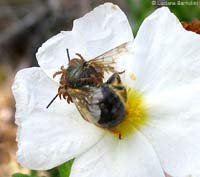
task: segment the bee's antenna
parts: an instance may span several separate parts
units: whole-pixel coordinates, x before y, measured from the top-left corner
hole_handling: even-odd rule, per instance
[[[46,107],[48,110],[49,107],[57,97],[58,95],[57,93],[56,95],[50,102]]]
[[[69,49],[67,47],[66,49],[68,60],[69,62],[70,60]]]
[[[125,73],[125,71],[125,70],[118,72],[116,73],[121,74]]]

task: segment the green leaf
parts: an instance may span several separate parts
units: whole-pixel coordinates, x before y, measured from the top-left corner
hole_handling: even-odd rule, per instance
[[[61,177],[69,177],[71,171],[71,167],[73,163],[74,159],[73,159],[69,161],[59,166],[58,165],[58,169],[60,176]]]
[[[37,171],[35,170],[31,170],[30,175],[31,173],[31,177],[33,177],[37,176]]]
[[[34,174],[30,175],[20,173],[16,173],[11,176],[13,177],[40,177]]]
[[[31,176],[19,173],[16,173],[11,176],[13,177],[29,177]]]

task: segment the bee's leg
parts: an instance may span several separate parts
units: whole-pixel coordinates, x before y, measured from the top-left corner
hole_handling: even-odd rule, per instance
[[[58,95],[61,100],[63,96],[64,100],[65,99],[64,94],[65,96],[66,88],[65,90],[64,86],[60,86],[58,89]]]
[[[121,74],[125,73],[125,71],[125,70],[118,72],[116,73]]]
[[[94,74],[91,75],[92,78],[96,80],[97,79],[98,79],[98,83],[102,83],[103,81],[104,76],[104,72],[102,71],[97,72],[94,76]],[[94,67],[95,67],[95,66],[94,65]]]
[[[119,138],[121,141],[122,137],[122,134],[120,132],[119,134]]]
[[[73,103],[72,97],[71,97],[67,91],[65,91],[64,95],[63,93],[63,98],[66,99],[68,104],[70,104],[70,102]]]
[[[114,68],[114,67],[107,65],[109,66],[105,66],[104,69],[104,71],[108,72],[109,74],[109,72],[116,73],[117,72]]]
[[[121,83],[121,79],[118,73],[114,73],[106,82],[108,84],[116,85]]]
[[[64,88],[64,85],[65,81],[61,79],[60,78],[60,82],[59,82],[62,87]]]
[[[91,80],[96,83],[98,84],[99,83],[103,82],[103,78],[102,75],[98,74],[100,75],[97,77],[95,75],[91,75]]]
[[[80,81],[91,81],[91,78],[80,78]]]
[[[63,74],[63,71],[58,71],[53,74],[53,78],[54,78],[58,75]]]
[[[109,129],[109,131],[110,131],[116,135],[118,135],[119,140],[123,139],[122,138],[122,136],[121,132],[115,129]]]
[[[64,87],[65,86],[60,86],[58,89],[58,95],[61,100],[62,98],[62,97],[67,100],[67,101],[70,105],[70,102],[73,103],[72,97],[71,97]]]
[[[60,66],[62,67],[60,68],[63,73],[64,73],[66,69],[65,70],[64,66]]]
[[[82,56],[81,54],[77,53],[76,54],[82,61],[86,61],[85,60]]]
[[[65,90],[61,85],[58,89],[58,95],[61,100],[63,95],[65,92]]]
[[[55,78],[57,75],[64,74],[65,70],[64,66],[61,66],[60,71],[58,71],[53,74],[53,78]]]
[[[96,73],[99,75],[97,76],[103,79],[104,75],[102,72],[101,72]]]
[[[100,82],[101,83],[102,82],[102,78],[97,78],[96,76],[92,75],[88,78],[82,78],[79,80],[84,81],[91,81],[97,84]]]

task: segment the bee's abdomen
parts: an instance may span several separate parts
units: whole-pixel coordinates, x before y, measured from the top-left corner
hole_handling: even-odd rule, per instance
[[[92,98],[91,103],[89,107],[91,112],[96,120],[97,120],[97,125],[104,128],[112,128],[118,125],[123,119],[125,115],[125,106],[123,102],[115,91],[105,84],[103,84],[96,92]]]

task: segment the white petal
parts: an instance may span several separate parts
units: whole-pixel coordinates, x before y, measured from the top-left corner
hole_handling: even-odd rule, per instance
[[[17,139],[18,143],[17,159],[22,165],[31,169],[48,169],[56,166],[68,160],[73,158],[89,149],[93,145],[102,137],[102,131],[98,128],[82,119],[80,115],[73,104],[69,104],[64,100],[56,99],[48,110],[46,107],[50,100],[54,97],[57,92],[57,84],[49,78],[46,75],[40,68],[30,68],[19,71],[17,74],[13,86],[13,91],[16,101],[16,122],[18,125]]]
[[[51,77],[55,71],[59,69],[62,65],[66,66],[68,62],[66,52],[66,48],[68,48],[70,53],[71,58],[75,57],[75,53],[81,53],[85,59],[93,58],[105,52],[118,46],[123,43],[134,40],[133,39],[132,31],[126,16],[120,9],[119,7],[110,3],[106,3],[99,6],[92,11],[81,18],[74,21],[74,23],[72,31],[61,32],[61,33],[53,37],[44,43],[38,51],[36,55],[39,64],[44,71]]]
[[[106,135],[97,145],[92,148],[87,152],[76,159],[73,164],[70,177],[79,177],[77,176],[86,177],[96,177],[94,176],[103,177],[164,177],[164,175],[158,159],[151,145],[147,141],[137,130],[134,134],[129,137],[119,140],[110,136],[111,135]]]
[[[172,176],[183,176],[195,174],[199,174],[200,164],[200,98],[200,83],[198,83],[185,86],[186,87],[181,87],[168,91],[158,94],[153,95],[146,97],[149,113],[151,120],[141,131],[149,140],[153,145],[159,157],[163,167],[166,172]]]
[[[164,7],[157,10],[151,15],[145,19],[140,28],[134,41],[134,51],[133,62],[130,63],[129,66],[135,74],[137,79],[135,83],[134,87],[145,93],[156,93],[160,91],[170,89],[176,86],[181,86],[185,84],[189,84],[196,80],[200,80],[200,36],[195,33],[186,31],[176,17],[170,12],[168,8]]]
[[[200,105],[200,68],[199,52],[200,50],[200,36],[194,33],[184,30],[177,18],[165,7],[157,10],[144,21],[140,29],[134,42],[134,63],[131,68],[136,74],[135,88],[137,88],[145,94],[150,105],[149,109],[151,118],[154,119],[142,131],[149,139],[149,140],[154,146],[163,166],[164,170],[172,176],[185,176],[189,174],[197,174],[200,167],[200,145],[199,141],[200,137],[200,123],[199,121],[200,113],[199,109]]]
[[[192,175],[180,176],[165,176],[168,177],[200,177],[200,175],[194,174],[196,175]]]

